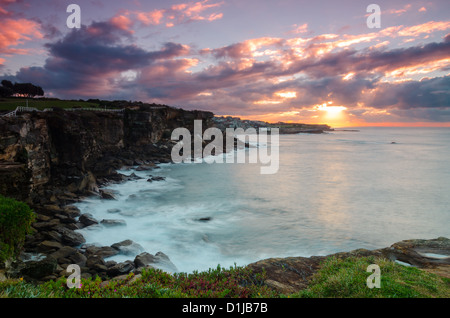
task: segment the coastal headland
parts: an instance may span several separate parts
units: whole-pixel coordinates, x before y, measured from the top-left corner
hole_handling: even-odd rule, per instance
[[[137,273],[147,266],[171,268],[172,264],[169,256],[162,251],[154,255],[144,252],[129,261],[120,263],[104,260],[109,257],[133,249],[136,243],[128,240],[104,247],[86,245],[83,236],[75,230],[99,223],[110,224],[115,220],[97,220],[89,214],[83,214],[73,205],[89,196],[97,196],[105,200],[114,200],[114,194],[105,189],[109,184],[131,180],[137,176],[120,174],[116,171],[126,166],[148,171],[154,170],[159,163],[171,163],[171,149],[175,143],[169,138],[174,128],[183,127],[193,130],[194,120],[202,120],[204,130],[210,127],[227,128],[261,127],[265,124],[224,117],[215,117],[213,113],[202,111],[189,111],[161,105],[152,107],[144,106],[112,112],[104,110],[81,110],[71,111],[59,109],[47,111],[22,111],[12,116],[0,117],[0,194],[28,203],[37,215],[34,225],[34,233],[27,237],[23,253],[14,262],[6,264],[5,273],[11,277],[23,277],[29,281],[40,282],[67,276],[66,267],[71,264],[79,265],[85,278],[99,276],[104,279],[125,275],[132,271]],[[400,242],[388,247],[374,251],[362,250],[336,254],[339,258],[354,255],[373,255],[403,262],[441,274],[449,278],[450,258],[434,258],[426,253],[450,256],[450,239],[439,238],[432,240],[412,240]],[[299,257],[263,260],[249,265],[254,271],[267,273],[266,285],[280,292],[295,292],[305,287],[309,279],[318,268],[323,256],[314,256],[309,258]],[[333,129],[327,125],[279,124],[271,126],[280,128],[280,133],[322,133]]]

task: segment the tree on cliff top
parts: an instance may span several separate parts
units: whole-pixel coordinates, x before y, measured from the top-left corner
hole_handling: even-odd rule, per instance
[[[11,81],[5,80],[1,81],[2,86],[0,86],[0,97],[9,97],[14,95],[17,96],[26,97],[43,96],[45,91],[39,86],[34,85],[30,83],[14,83],[14,85]]]

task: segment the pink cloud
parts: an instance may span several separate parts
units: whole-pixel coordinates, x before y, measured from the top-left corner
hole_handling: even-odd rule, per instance
[[[137,20],[146,25],[159,25],[164,24],[168,27],[172,27],[178,24],[185,23],[191,21],[214,21],[222,18],[224,13],[217,12],[206,14],[204,14],[207,10],[221,6],[224,2],[208,4],[209,0],[203,0],[205,1],[184,3],[173,5],[169,8],[165,9],[159,9],[148,12],[134,12]]]
[[[162,23],[163,22],[161,22],[164,16],[165,10],[153,10],[155,11],[147,12],[138,12],[136,16],[139,21],[146,25],[158,25]]]
[[[421,33],[430,33],[438,31],[443,31],[449,29],[450,29],[450,21],[429,21],[431,22],[424,23],[422,24],[409,27],[406,27],[402,29],[398,32],[398,35],[403,36],[416,36]]]
[[[216,14],[211,14],[207,19],[208,21],[212,21],[220,19],[223,17],[223,13],[220,13]]]
[[[404,8],[398,9],[392,9],[382,12],[383,13],[388,14],[403,15],[401,14],[405,13],[410,10],[412,6],[411,4],[408,4],[403,7]]]
[[[197,17],[201,14],[200,13],[208,9],[217,7],[222,6],[223,2],[220,3],[208,4],[209,0],[204,0],[204,1],[193,3],[186,4],[186,7],[182,9],[183,14],[189,17]]]
[[[43,35],[40,31],[40,26],[37,22],[25,19],[14,20],[12,19],[5,19],[0,21],[0,28],[2,31],[0,34],[0,53],[7,54],[24,54],[28,51],[24,49],[10,48],[12,47],[33,39],[42,39]]]
[[[289,33],[299,34],[308,32],[308,25],[309,24],[305,23],[301,25],[294,24],[294,28],[296,28]]]
[[[133,25],[134,24],[132,20],[125,15],[117,15],[110,20],[111,24],[118,28],[119,29],[126,31],[131,34],[132,34],[135,32],[131,29]]]

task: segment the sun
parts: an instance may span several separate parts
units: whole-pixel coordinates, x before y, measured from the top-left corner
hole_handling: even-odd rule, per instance
[[[330,106],[328,105],[330,102],[328,104],[326,103],[316,106],[316,109],[320,111],[324,111],[326,113],[325,117],[331,119],[336,119],[342,116],[342,111],[346,110],[347,108],[343,106]]]

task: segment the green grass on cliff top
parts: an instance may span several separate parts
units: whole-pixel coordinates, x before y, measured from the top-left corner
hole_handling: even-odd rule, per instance
[[[309,288],[289,296],[293,297],[310,298],[450,298],[450,279],[413,267],[404,266],[385,259],[372,257],[352,257],[344,259],[339,259],[335,257],[329,257],[322,265],[320,270],[313,278]],[[366,271],[370,264],[377,264],[380,268],[380,288],[373,287],[372,289],[367,287],[367,280],[372,273]]]
[[[0,111],[11,111],[15,110],[19,106],[27,106],[27,99],[28,101],[28,107],[33,107],[42,110],[46,108],[58,107],[61,108],[69,108],[80,107],[84,108],[99,107],[99,103],[85,101],[69,100],[64,100],[41,98],[36,99],[32,98],[0,98]]]
[[[151,269],[144,272],[140,277],[130,273],[124,281],[111,281],[107,284],[103,283],[100,278],[92,279],[82,279],[81,288],[68,289],[64,278],[39,285],[35,285],[19,280],[8,280],[0,283],[0,298],[186,298],[235,298],[239,297],[250,298],[402,298],[450,298],[450,280],[446,278],[412,267],[406,267],[384,259],[369,257],[338,259],[330,256],[322,265],[321,269],[314,276],[309,287],[297,293],[286,295],[277,294],[262,284],[264,276],[255,276],[246,268],[235,267],[228,270],[219,268],[199,273],[171,275],[159,270]],[[368,288],[366,283],[370,273],[365,271],[370,264],[377,264],[381,271],[381,288]]]

